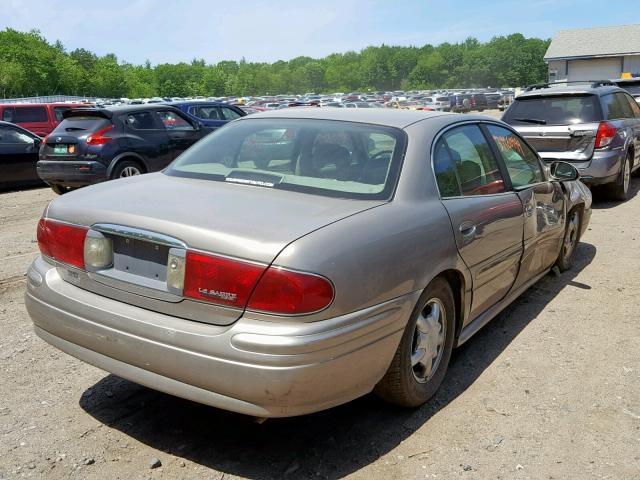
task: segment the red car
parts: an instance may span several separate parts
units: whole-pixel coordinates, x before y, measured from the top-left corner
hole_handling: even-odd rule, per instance
[[[0,120],[19,125],[37,135],[43,137],[52,132],[58,124],[62,121],[64,112],[84,104],[54,103],[43,104],[33,103],[23,103],[19,104],[0,104]]]

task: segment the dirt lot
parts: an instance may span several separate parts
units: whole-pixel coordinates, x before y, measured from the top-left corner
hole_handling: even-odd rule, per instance
[[[53,194],[46,189],[0,193],[0,458],[0,479],[29,477],[85,479],[190,478],[349,478],[366,479],[419,478],[462,479],[640,479],[640,358],[638,316],[640,288],[640,180],[633,181],[633,198],[620,206],[597,201],[590,228],[579,247],[575,269],[559,276],[548,275],[454,354],[444,386],[429,404],[413,412],[392,408],[369,396],[332,410],[300,418],[271,420],[259,426],[246,417],[206,407],[140,387],[80,362],[49,346],[35,336],[23,304],[24,272],[38,249],[34,237],[36,221]],[[163,466],[150,468],[151,459],[158,458]]]

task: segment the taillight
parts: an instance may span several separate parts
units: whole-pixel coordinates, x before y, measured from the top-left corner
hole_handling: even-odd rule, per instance
[[[247,306],[248,309],[273,313],[293,315],[306,314],[322,310],[329,306],[333,300],[334,294],[333,285],[324,277],[317,275],[293,271],[277,267],[269,267],[260,280]]]
[[[108,132],[114,129],[115,127],[114,125],[110,125],[92,134],[87,137],[86,141],[88,145],[103,145],[112,139],[113,137],[103,136]]]
[[[256,284],[266,267],[265,266],[237,260],[190,251],[186,252],[183,296],[214,303],[242,308],[244,308]]]
[[[609,146],[615,137],[617,133],[617,128],[612,124],[608,122],[604,121],[599,124],[596,135],[595,144],[595,149],[603,148]]]
[[[52,258],[60,262],[74,266],[81,269],[85,269],[84,251],[85,238],[87,234],[88,228],[62,223],[48,219],[42,218],[39,222],[37,232],[37,239],[40,251],[44,255]]]

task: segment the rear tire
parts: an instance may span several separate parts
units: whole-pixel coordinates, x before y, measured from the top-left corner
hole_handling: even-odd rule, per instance
[[[53,192],[59,195],[62,195],[70,191],[68,188],[61,185],[55,184],[50,185],[50,186]]]
[[[567,223],[562,245],[556,264],[560,271],[563,272],[568,270],[572,267],[574,254],[579,240],[581,228],[581,214],[579,208],[573,208],[567,215]]]
[[[437,391],[445,376],[452,352],[455,333],[455,307],[453,294],[449,285],[443,278],[437,278],[425,289],[414,309],[388,371],[375,388],[374,392],[385,401],[404,407],[417,407],[428,401]]]
[[[612,200],[619,201],[624,201],[628,199],[628,194],[630,182],[630,178],[632,158],[631,152],[628,152],[621,169],[619,177],[616,181],[606,186],[608,195]]]
[[[113,171],[111,175],[111,179],[124,178],[139,175],[144,173],[143,169],[142,169],[138,163],[130,160],[126,160],[117,164]]]

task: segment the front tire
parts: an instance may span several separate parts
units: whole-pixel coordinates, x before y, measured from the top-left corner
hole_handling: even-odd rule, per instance
[[[563,272],[569,270],[573,263],[573,259],[579,239],[581,228],[581,216],[579,208],[574,208],[567,216],[567,223],[565,231],[565,234],[559,256],[556,262],[556,265],[562,273]]]
[[[50,186],[53,192],[59,195],[62,195],[70,191],[69,189],[61,185],[55,184],[50,185]]]
[[[375,393],[384,400],[403,407],[417,407],[428,401],[437,391],[445,376],[452,352],[455,333],[455,305],[452,292],[448,282],[441,278],[437,278],[425,289],[413,311],[395,355],[387,372],[375,388]]]

